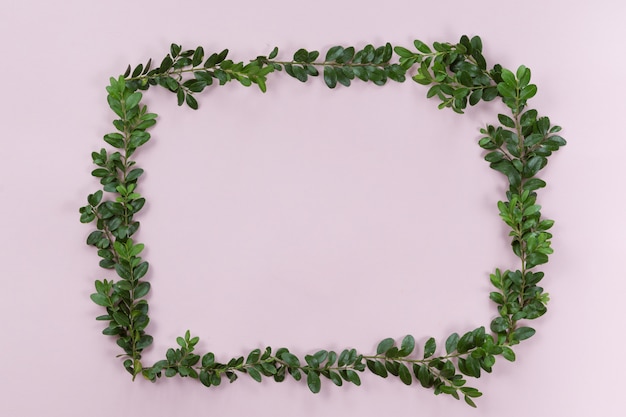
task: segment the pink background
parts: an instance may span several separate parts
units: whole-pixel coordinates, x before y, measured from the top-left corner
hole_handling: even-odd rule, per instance
[[[623,156],[626,149],[619,123],[624,114],[623,49],[625,7],[623,1],[396,1],[376,2],[322,0],[308,4],[283,0],[223,2],[190,1],[4,1],[0,18],[2,49],[0,216],[2,270],[0,416],[218,415],[223,416],[336,416],[423,415],[434,416],[621,415],[624,325],[619,315],[623,305],[625,243]],[[113,340],[101,336],[100,309],[89,300],[94,280],[114,276],[98,268],[96,253],[83,243],[91,228],[78,223],[78,208],[99,185],[91,176],[90,152],[103,146],[102,136],[112,130],[104,89],[109,77],[150,58],[161,59],[172,41],[212,52],[228,47],[234,59],[247,60],[279,46],[286,60],[300,47],[324,51],[332,45],[398,44],[410,46],[413,40],[456,42],[461,34],[482,36],[488,62],[530,67],[540,92],[531,105],[563,127],[568,146],[553,157],[543,175],[549,185],[540,195],[544,215],[556,220],[553,254],[544,284],[552,299],[547,316],[533,322],[538,335],[518,348],[515,365],[499,360],[494,371],[474,384],[486,393],[478,401],[479,411],[419,388],[365,374],[362,387],[333,387],[327,380],[316,397],[301,383],[257,383],[243,376],[237,383],[208,390],[191,380],[131,381],[115,357],[120,352]],[[151,141],[137,157],[147,172],[139,190],[147,199],[139,239],[147,245],[145,255],[151,263],[151,331],[156,341],[145,357],[157,361],[186,329],[201,337],[200,350],[212,350],[223,360],[267,345],[289,347],[301,356],[316,350],[352,347],[371,353],[380,339],[414,334],[419,342],[488,324],[496,310],[488,298],[488,274],[496,268],[517,267],[495,205],[505,189],[504,180],[489,169],[477,144],[479,127],[493,122],[501,106],[491,104],[458,116],[425,99],[426,88],[410,82],[379,87],[355,82],[353,87],[328,90],[320,79],[303,85],[281,73],[271,76],[268,94],[234,85],[212,89],[200,98],[201,110],[178,109],[172,95],[156,89],[147,93],[146,102],[160,117]]]

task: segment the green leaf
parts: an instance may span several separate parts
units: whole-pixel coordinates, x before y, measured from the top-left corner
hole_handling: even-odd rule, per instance
[[[383,363],[379,361],[373,360],[367,360],[366,363],[367,367],[369,368],[371,372],[380,377],[385,378],[388,376],[388,372]]]
[[[150,290],[150,283],[148,282],[140,282],[135,289],[134,296],[136,299],[144,297]]]
[[[414,42],[414,46],[415,46],[417,50],[425,54],[428,54],[432,53],[431,49],[423,42],[419,40],[415,40]]]
[[[297,62],[308,62],[309,52],[305,49],[301,48],[294,53],[293,60]]]
[[[335,46],[331,48],[330,48],[327,53],[326,55],[325,62],[335,62],[338,58],[342,56],[344,52],[344,48],[341,46]]]
[[[288,352],[283,352],[281,356],[280,355],[281,360],[285,362],[290,368],[299,368],[300,366],[300,362],[298,358],[294,355]]]
[[[330,378],[333,383],[337,386],[342,386],[343,382],[342,378],[341,377],[338,373],[333,371],[329,371],[328,377]]]
[[[115,264],[115,269],[118,275],[119,276],[124,279],[129,280],[131,277],[130,270],[125,266],[118,263]]]
[[[412,335],[408,335],[406,336],[405,336],[401,343],[401,348],[397,356],[402,357],[410,355],[413,351],[415,347],[415,340],[413,336]]]
[[[255,368],[251,367],[249,368],[247,368],[247,372],[255,381],[260,382],[262,381],[262,376]]]
[[[171,68],[171,67],[173,63],[172,59],[168,54],[162,61],[160,65],[159,70],[160,73],[164,73]]]
[[[488,87],[484,89],[483,88],[482,99],[485,101],[491,101],[497,97],[499,92],[497,88],[495,87]]]
[[[502,160],[495,163],[491,163],[490,167],[495,170],[501,172],[507,176],[510,184],[514,187],[518,186],[521,181],[521,175],[519,171],[515,167],[511,161],[506,160]]]
[[[409,58],[413,56],[415,54],[409,50],[401,46],[395,46],[394,49],[395,53],[399,56],[405,58]]]
[[[90,295],[91,300],[96,304],[100,306],[107,307],[111,306],[111,302],[109,301],[108,297],[102,294],[95,293]]]
[[[351,84],[350,78],[349,78],[345,75],[345,71],[341,68],[337,68],[335,71],[336,76],[337,80],[338,83],[343,85],[347,87]]]
[[[461,71],[457,76],[458,79],[461,84],[467,87],[472,87],[473,85],[473,81],[470,75],[467,71]]]
[[[202,357],[202,367],[211,367],[214,363],[215,358],[213,353],[211,352],[209,352]]]
[[[472,377],[479,378],[481,373],[481,370],[479,361],[472,356],[470,354],[465,360],[465,374]]]
[[[384,354],[390,349],[394,346],[395,342],[394,339],[390,338],[386,338],[379,343],[377,347],[377,354],[380,355]]]
[[[426,388],[430,388],[432,385],[431,378],[431,374],[428,368],[425,364],[421,364],[417,370],[417,375],[416,375],[422,386],[422,387]]]
[[[141,253],[143,250],[145,246],[144,244],[140,243],[133,245],[132,246],[128,252],[130,257],[134,257]]]
[[[424,359],[425,359],[433,355],[436,349],[436,343],[435,339],[431,337],[432,338],[429,338],[425,344],[424,349]]]
[[[531,70],[523,65],[522,65],[518,67],[516,74],[520,87],[522,88],[528,85],[531,77]]]
[[[459,335],[456,333],[452,333],[447,339],[445,343],[445,346],[447,354],[450,354],[456,350],[459,338]]]
[[[361,385],[361,381],[359,376],[356,372],[351,370],[347,370],[346,372],[346,376],[347,380],[357,386],[359,386]]]
[[[522,100],[526,100],[531,98],[535,96],[537,92],[537,86],[533,84],[531,84],[521,89],[520,98]]]
[[[501,74],[502,79],[507,85],[513,89],[517,89],[517,82],[515,76],[510,70],[503,68]]]
[[[194,52],[192,59],[192,66],[195,67],[199,65],[202,61],[204,56],[204,49],[200,45]]]
[[[127,327],[131,326],[130,325],[130,321],[127,315],[119,312],[115,312],[114,314],[113,312],[113,318],[115,322],[122,326]]]
[[[502,356],[507,360],[511,362],[513,362],[517,359],[516,358],[515,354],[511,348],[504,346],[502,348]]]
[[[132,170],[127,174],[126,179],[126,181],[129,182],[135,181],[137,179],[144,173],[144,170],[140,168],[137,168]]]
[[[308,78],[308,75],[305,69],[301,66],[297,65],[293,65],[292,70],[294,75],[298,80],[302,82],[306,82]]]
[[[125,144],[124,142],[124,138],[121,134],[117,133],[110,133],[104,136],[104,141],[116,148],[124,148]]]
[[[276,58],[276,57],[278,54],[278,47],[274,47],[273,49],[268,56],[268,60],[269,58],[270,60]]]
[[[199,375],[199,378],[201,382],[204,386],[209,387],[211,386],[211,383],[209,374],[206,370],[202,370]]]
[[[181,48],[181,46],[176,44],[172,43],[170,47],[170,53],[172,57],[176,57],[180,54]]]
[[[259,349],[255,349],[249,354],[246,360],[246,364],[252,364],[258,362],[258,361],[260,357],[260,353],[261,353]]]
[[[145,276],[149,268],[149,263],[144,261],[137,265],[133,270],[133,277],[136,281],[144,276]]]
[[[477,104],[481,99],[482,98],[484,89],[477,89],[473,91],[469,98],[469,102],[472,106]]]
[[[336,72],[334,68],[327,65],[324,69],[324,80],[327,86],[332,89],[336,87],[337,81],[337,76]]]
[[[153,337],[149,335],[142,335],[137,341],[135,345],[136,349],[140,350],[144,349],[149,346],[153,343]]]
[[[312,393],[319,393],[321,388],[321,383],[319,375],[317,372],[310,370],[307,375],[307,384],[309,388]]]
[[[498,317],[494,319],[493,319],[490,325],[490,329],[495,333],[500,333],[505,331],[508,329],[509,325],[508,321],[504,318],[502,317]]]
[[[511,118],[510,117],[503,114],[498,114],[498,119],[502,125],[506,126],[504,127],[515,128],[516,126],[515,121]]]
[[[103,238],[104,234],[102,231],[94,231],[92,232],[91,232],[86,241],[87,245],[92,245],[94,246]]]
[[[399,377],[402,382],[406,385],[411,385],[412,383],[412,378],[411,373],[407,367],[407,366],[401,363],[399,365]]]
[[[133,108],[137,106],[142,98],[142,94],[139,92],[133,92],[125,101],[126,107],[126,111],[128,111]]]
[[[503,97],[508,98],[516,98],[516,89],[504,83],[498,83],[497,86],[497,90]]]
[[[464,401],[469,405],[474,408],[478,408],[477,407],[474,401],[467,395],[464,396]]]
[[[198,104],[196,100],[191,94],[187,94],[186,97],[186,102],[189,107],[195,110],[199,109],[198,108]]]
[[[462,354],[467,352],[474,347],[473,339],[473,335],[472,332],[466,332],[459,340],[457,346],[457,352]]]

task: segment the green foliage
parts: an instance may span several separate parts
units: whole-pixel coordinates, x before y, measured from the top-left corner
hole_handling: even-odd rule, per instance
[[[96,248],[101,267],[117,275],[116,279],[96,280],[92,301],[106,311],[96,319],[106,323],[103,334],[114,337],[125,358],[122,366],[134,376],[141,374],[150,381],[177,376],[197,379],[206,387],[219,386],[225,378],[232,383],[243,373],[258,382],[268,378],[280,383],[289,378],[305,382],[311,392],[319,393],[325,380],[339,387],[345,382],[360,386],[360,374],[366,370],[382,378],[396,378],[404,385],[417,384],[438,394],[447,394],[475,408],[474,400],[483,393],[467,385],[469,379],[491,372],[498,356],[515,362],[513,346],[533,336],[536,330],[519,322],[535,319],[546,313],[549,296],[538,285],[545,275],[535,267],[547,263],[552,252],[551,243],[553,221],[542,218],[537,191],[547,186],[537,175],[546,165],[550,155],[566,143],[549,119],[527,105],[538,90],[531,82],[531,70],[522,65],[514,72],[498,65],[487,68],[481,38],[462,36],[458,43],[435,43],[428,45],[416,39],[411,48],[387,44],[377,47],[332,46],[324,54],[302,48],[297,50],[290,61],[278,60],[279,48],[247,62],[230,60],[227,49],[207,54],[202,46],[190,50],[172,43],[168,54],[155,67],[152,60],[127,69],[122,76],[111,78],[107,91],[107,102],[114,115],[114,131],[102,137],[109,147],[91,154],[95,169],[90,173],[100,182],[101,188],[87,197],[87,205],[80,208],[80,222],[94,224],[95,228],[87,237],[86,244]],[[488,296],[497,306],[498,315],[490,323],[490,335],[483,326],[461,334],[452,333],[439,346],[432,337],[418,343],[413,335],[406,335],[399,343],[392,337],[378,342],[375,355],[363,355],[355,349],[345,349],[340,352],[322,350],[301,356],[284,348],[253,349],[246,355],[219,362],[212,351],[201,355],[194,352],[200,340],[188,331],[176,340],[176,346],[167,350],[164,358],[147,367],[142,362],[142,352],[152,344],[152,337],[145,332],[149,322],[147,297],[152,287],[148,281],[149,263],[140,258],[145,246],[132,239],[141,224],[134,218],[147,202],[139,192],[139,182],[144,172],[131,157],[151,139],[149,130],[156,124],[157,114],[147,112],[142,92],[153,86],[163,87],[176,95],[177,103],[195,109],[200,107],[195,95],[233,80],[246,87],[255,84],[264,93],[269,74],[281,71],[302,82],[321,75],[328,88],[347,87],[356,79],[382,86],[388,81],[404,82],[409,71],[414,82],[430,87],[425,96],[439,100],[439,108],[450,108],[458,114],[480,102],[500,98],[511,114],[497,114],[497,123],[484,126],[478,145],[485,150],[484,158],[493,170],[503,174],[508,186],[505,198],[496,205],[500,216],[509,229],[511,250],[519,259],[519,270],[497,270],[489,277],[494,289]]]

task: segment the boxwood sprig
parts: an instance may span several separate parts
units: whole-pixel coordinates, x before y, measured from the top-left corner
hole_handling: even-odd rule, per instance
[[[462,36],[458,43],[434,43],[430,46],[416,39],[411,48],[387,44],[377,47],[332,46],[322,57],[318,51],[298,49],[290,60],[277,60],[278,48],[247,62],[230,60],[226,49],[206,55],[202,47],[186,50],[175,44],[155,68],[151,61],[127,69],[123,75],[109,80],[107,102],[116,117],[113,121],[114,131],[103,136],[109,147],[92,153],[93,176],[99,179],[101,187],[87,198],[87,205],[80,208],[80,222],[94,224],[96,229],[87,236],[87,244],[96,247],[102,269],[115,271],[116,279],[97,280],[91,299],[106,311],[96,319],[108,323],[102,333],[114,337],[123,352],[123,366],[134,377],[141,375],[151,381],[178,376],[196,379],[208,387],[220,385],[223,379],[234,382],[243,374],[259,382],[266,378],[280,383],[286,379],[303,380],[314,394],[320,391],[323,380],[330,380],[334,385],[361,384],[360,373],[369,372],[380,377],[397,379],[405,385],[417,384],[438,394],[446,394],[475,407],[474,399],[483,393],[467,384],[469,380],[491,372],[498,357],[515,362],[514,346],[536,334],[526,323],[546,314],[549,297],[539,285],[545,274],[536,268],[546,263],[553,251],[551,245],[553,221],[542,217],[537,191],[547,186],[537,175],[546,165],[551,154],[567,143],[559,134],[560,128],[527,104],[537,91],[528,68],[520,65],[514,72],[498,65],[489,68],[483,55],[481,38]],[[135,219],[147,200],[139,194],[142,171],[132,158],[140,147],[150,140],[149,129],[156,124],[157,115],[149,112],[142,102],[143,92],[154,86],[161,86],[175,94],[178,104],[199,108],[195,96],[209,87],[236,81],[246,87],[254,84],[265,93],[269,74],[281,71],[302,82],[321,75],[328,88],[347,87],[356,79],[382,86],[388,81],[404,82],[408,75],[418,84],[430,86],[426,97],[439,99],[439,108],[449,108],[458,113],[482,101],[501,99],[510,114],[497,114],[497,121],[482,128],[479,146],[485,150],[485,159],[492,169],[503,174],[509,186],[505,198],[497,203],[498,213],[509,229],[511,250],[519,259],[518,269],[496,269],[489,277],[494,289],[488,297],[496,304],[498,315],[490,322],[488,334],[484,326],[460,334],[452,332],[440,346],[432,336],[419,345],[413,335],[406,335],[398,344],[395,338],[382,339],[373,354],[364,354],[351,347],[340,352],[320,350],[301,357],[286,348],[255,348],[247,354],[220,363],[212,352],[201,354],[195,352],[199,339],[188,331],[176,340],[177,346],[167,350],[164,358],[151,365],[144,364],[141,353],[154,342],[146,330],[150,322],[146,297],[151,289],[147,276],[149,264],[140,256],[145,246],[133,239],[141,224]]]

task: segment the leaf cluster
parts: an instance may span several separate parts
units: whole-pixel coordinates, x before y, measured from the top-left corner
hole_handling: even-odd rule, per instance
[[[487,64],[482,53],[482,40],[477,35],[471,39],[463,35],[457,44],[434,42],[432,49],[419,39],[414,41],[415,52],[400,46],[395,47],[395,51],[400,57],[400,63],[406,70],[417,64],[417,72],[413,77],[414,82],[424,85],[432,85],[427,93],[427,98],[438,97],[441,101],[439,108],[450,108],[458,113],[462,113],[469,103],[472,107],[482,100],[491,101],[499,95],[493,77],[493,72],[487,70]]]
[[[346,47],[340,45],[331,47],[326,53],[324,61],[316,62],[321,53],[317,51],[308,51],[302,47],[293,54],[293,60],[289,62],[273,60],[279,51],[276,47],[268,57],[258,57],[257,59],[267,64],[272,64],[277,71],[284,69],[286,73],[302,82],[306,82],[310,76],[315,77],[320,74],[318,67],[323,68],[323,78],[326,85],[330,88],[335,88],[338,83],[348,88],[355,78],[365,82],[371,82],[380,86],[385,85],[388,80],[404,83],[406,70],[396,63],[390,63],[393,56],[393,47],[388,43],[383,46],[375,47],[370,44],[359,50],[352,46]]]
[[[130,88],[134,89],[145,90],[152,86],[160,86],[176,94],[178,106],[186,104],[193,109],[198,109],[198,104],[195,94],[200,93],[215,82],[219,85],[223,85],[231,81],[236,81],[247,87],[255,84],[265,93],[267,75],[274,71],[274,67],[266,64],[259,60],[254,60],[246,64],[228,59],[228,49],[206,55],[203,47],[199,45],[196,49],[183,50],[181,45],[171,44],[170,53],[163,58],[158,67],[150,69],[152,61],[150,59],[145,66],[140,64],[133,69],[129,66],[124,75]]]

